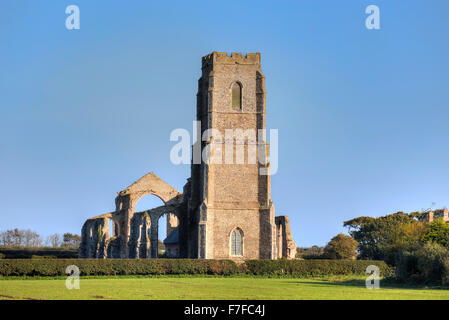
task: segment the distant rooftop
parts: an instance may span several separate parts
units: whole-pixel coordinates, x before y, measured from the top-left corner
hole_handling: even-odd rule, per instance
[[[165,244],[175,244],[179,242],[179,234],[178,229],[180,228],[175,228],[170,234],[163,242]]]

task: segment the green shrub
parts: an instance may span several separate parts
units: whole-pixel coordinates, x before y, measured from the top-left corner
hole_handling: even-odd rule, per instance
[[[53,256],[54,258],[69,259],[78,258],[78,249],[62,248],[0,248],[0,254],[4,255],[6,259],[30,259],[35,257],[33,256]]]
[[[357,248],[359,244],[356,240],[350,236],[340,233],[331,239],[324,249],[324,256],[328,259],[355,259],[357,256]]]
[[[65,275],[66,266],[75,265],[80,269],[80,275],[154,275],[177,274],[221,275],[239,274],[239,267],[233,261],[223,260],[204,260],[182,259],[75,259],[5,259],[0,261],[0,275],[7,276],[58,276]]]
[[[402,282],[426,284],[449,284],[449,251],[441,245],[437,243],[428,242],[421,246],[399,253],[396,258],[396,279]]]
[[[181,259],[2,259],[0,263],[0,275],[7,276],[63,276],[67,266],[72,265],[79,267],[81,275],[203,275],[220,275],[224,276],[242,274],[260,276],[292,276],[297,277],[308,276],[364,274],[367,266],[373,264],[378,265],[382,276],[390,274],[390,269],[384,262],[378,261],[331,260],[248,260],[244,263],[237,264],[233,261],[227,260]]]
[[[437,218],[430,223],[428,232],[421,238],[425,242],[432,242],[437,243],[445,247],[449,247],[449,225],[441,218]]]
[[[5,258],[5,254],[1,253],[0,254],[0,259],[4,259]]]
[[[31,259],[57,259],[57,257],[53,255],[33,255],[32,254]]]
[[[392,270],[387,264],[382,261],[362,260],[293,260],[279,259],[277,260],[247,260],[245,263],[249,273],[255,275],[288,275],[301,277],[302,276],[344,275],[351,274],[365,274],[366,268],[370,265],[376,265],[379,267],[381,276],[388,276],[392,274]]]

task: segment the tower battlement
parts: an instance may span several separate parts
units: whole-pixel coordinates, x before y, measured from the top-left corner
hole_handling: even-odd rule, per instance
[[[260,65],[261,61],[259,52],[253,53],[247,53],[244,57],[242,53],[238,53],[234,52],[230,55],[226,52],[217,52],[215,51],[210,54],[203,57],[202,60],[202,67],[204,68],[214,64],[255,64]]]

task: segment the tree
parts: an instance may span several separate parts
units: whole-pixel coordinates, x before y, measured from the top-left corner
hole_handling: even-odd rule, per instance
[[[327,245],[324,250],[324,255],[329,259],[355,259],[357,255],[357,248],[359,243],[350,236],[339,233],[337,236],[333,237]]]
[[[0,243],[2,247],[9,247],[10,245],[10,240],[9,240],[7,231],[3,231],[1,232],[0,233]]]
[[[0,246],[5,247],[15,247],[19,248],[21,247],[30,248],[43,247],[44,242],[41,236],[36,232],[29,229],[23,230],[17,228],[4,231],[0,231]],[[65,233],[63,237],[59,234],[54,234],[47,237],[45,241],[45,245],[53,247],[59,247],[61,246],[71,248],[78,248],[82,238],[78,235],[69,233]]]
[[[445,247],[449,247],[449,226],[442,218],[434,220],[429,224],[429,229],[427,233],[421,239],[425,242],[434,242],[439,244]]]
[[[12,246],[15,247],[19,247],[23,246],[24,238],[24,233],[23,231],[18,229],[18,228],[13,229],[15,230],[7,230],[10,231],[10,236],[12,240]]]
[[[349,227],[351,236],[357,241],[359,242],[359,256],[363,259],[383,260],[389,255],[389,251],[399,235],[398,231],[402,226],[419,222],[414,214],[408,214],[400,212],[376,218],[363,216],[344,222],[344,226]]]
[[[396,279],[400,281],[412,283],[447,285],[449,282],[449,250],[437,243],[429,241],[430,242],[422,243],[415,248],[411,248],[398,253],[395,265],[396,269]]]
[[[324,248],[316,245],[311,246],[313,247],[297,247],[297,249],[296,258],[309,259],[318,259],[323,258]]]
[[[158,256],[160,257],[164,257],[165,255],[166,247],[165,249],[165,245],[159,238],[158,241]]]
[[[410,222],[399,224],[396,229],[390,230],[390,238],[382,244],[380,245],[381,251],[382,249],[384,259],[386,262],[394,265],[397,261],[398,257],[402,255],[402,253],[406,251],[415,250],[422,245],[423,241],[422,240],[423,236],[427,233],[428,228],[428,224],[421,221],[410,221]]]
[[[23,231],[24,233],[24,246],[27,247],[38,247],[42,246],[42,240],[41,236],[37,233],[28,229]]]
[[[78,248],[81,241],[81,236],[77,235],[78,234],[64,233],[63,236],[63,241],[61,246],[69,248]]]
[[[16,228],[12,230],[7,230],[0,233],[0,246],[7,247],[37,247],[42,246],[42,240],[41,236],[37,233],[28,229],[29,230],[21,230]]]
[[[61,243],[61,236],[59,234],[55,233],[47,237],[46,244],[52,247],[60,247]]]

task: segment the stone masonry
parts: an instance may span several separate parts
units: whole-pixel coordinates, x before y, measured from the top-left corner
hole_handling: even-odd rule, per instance
[[[290,230],[289,219],[285,216],[275,217],[275,209],[271,197],[271,182],[269,174],[261,174],[261,170],[270,171],[268,143],[258,135],[249,134],[266,128],[266,104],[265,77],[262,73],[260,53],[248,53],[245,57],[240,53],[234,53],[230,56],[226,53],[214,52],[202,58],[202,75],[198,82],[196,121],[200,121],[200,140],[193,145],[193,151],[209,154],[215,161],[196,161],[192,158],[191,175],[181,193],[152,173],[146,175],[119,193],[115,200],[116,210],[87,220],[83,226],[79,256],[83,258],[158,258],[158,222],[163,215],[167,218],[167,237],[176,229],[179,239],[179,257],[215,259],[261,259],[294,258],[297,249]],[[142,197],[151,194],[157,196],[164,202],[163,206],[135,213],[136,204]],[[230,129],[234,132],[243,131],[244,136],[228,136],[224,133]],[[232,146],[230,159],[224,151],[230,142]],[[250,154],[257,154],[262,161],[250,161]],[[239,151],[248,156],[239,162],[237,158]],[[114,233],[109,235],[110,223]]]

